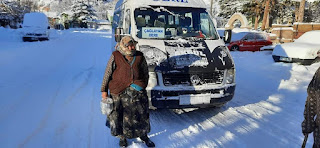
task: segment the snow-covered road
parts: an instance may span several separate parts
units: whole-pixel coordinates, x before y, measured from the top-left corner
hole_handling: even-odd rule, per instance
[[[51,39],[46,42],[31,42],[23,43],[19,37],[19,33],[15,30],[0,28],[0,148],[25,147],[75,147],[79,148],[84,147],[100,148],[105,147],[118,147],[118,139],[111,136],[108,128],[104,126],[106,116],[101,115],[99,106],[100,98],[100,87],[105,67],[111,52],[110,48],[111,36],[109,32],[90,30],[78,30],[58,31],[52,30]],[[237,85],[235,98],[222,108],[210,108],[194,110],[177,111],[162,109],[151,111],[151,131],[149,135],[158,147],[218,147],[233,148],[246,147],[251,148],[260,147],[264,148],[277,147],[301,147],[303,139],[300,125],[303,119],[303,112],[306,95],[306,88],[316,70],[320,65],[319,63],[308,66],[295,64],[273,63],[270,50],[262,52],[232,52],[236,65],[236,79]],[[129,147],[146,147],[139,139],[131,139]],[[312,147],[313,139],[310,135],[307,147]]]

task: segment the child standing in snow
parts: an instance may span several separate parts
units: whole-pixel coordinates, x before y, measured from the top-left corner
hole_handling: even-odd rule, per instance
[[[141,140],[145,142],[148,147],[153,147],[156,145],[146,136],[150,131],[149,112],[148,99],[145,88],[147,87],[149,75],[148,74],[148,67],[142,52],[136,51],[135,47],[136,43],[133,38],[129,36],[125,36],[116,47],[117,50],[113,52],[108,62],[101,89],[103,99],[108,98],[108,91],[109,89],[113,102],[113,109],[107,117],[110,122],[111,135],[120,137],[119,145],[122,147],[127,147],[127,139],[140,137]]]

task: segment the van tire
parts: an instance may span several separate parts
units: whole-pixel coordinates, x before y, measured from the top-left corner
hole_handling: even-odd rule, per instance
[[[50,39],[46,38],[39,38],[39,41],[48,41]]]
[[[230,50],[233,51],[239,51],[239,46],[237,45],[233,45]]]
[[[225,103],[220,104],[214,106],[217,108],[219,108],[225,105]]]
[[[31,40],[27,37],[23,37],[22,39],[24,43],[25,42],[29,41]]]

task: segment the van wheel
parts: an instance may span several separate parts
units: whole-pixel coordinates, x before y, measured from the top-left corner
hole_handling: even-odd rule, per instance
[[[220,108],[226,104],[224,103],[220,104],[214,106],[217,108]]]
[[[46,38],[40,38],[39,41],[48,41],[50,39]]]
[[[22,38],[23,42],[29,41],[29,38],[25,37]]]
[[[231,47],[231,51],[239,51],[239,46],[235,45]]]

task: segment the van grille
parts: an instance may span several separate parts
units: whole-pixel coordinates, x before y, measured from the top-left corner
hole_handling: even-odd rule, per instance
[[[224,70],[219,70],[212,73],[192,73],[188,74],[182,73],[172,73],[162,74],[163,78],[163,82],[165,86],[180,85],[193,86],[197,85],[210,84],[221,84],[223,81],[224,74]],[[199,80],[195,80],[196,77]]]

